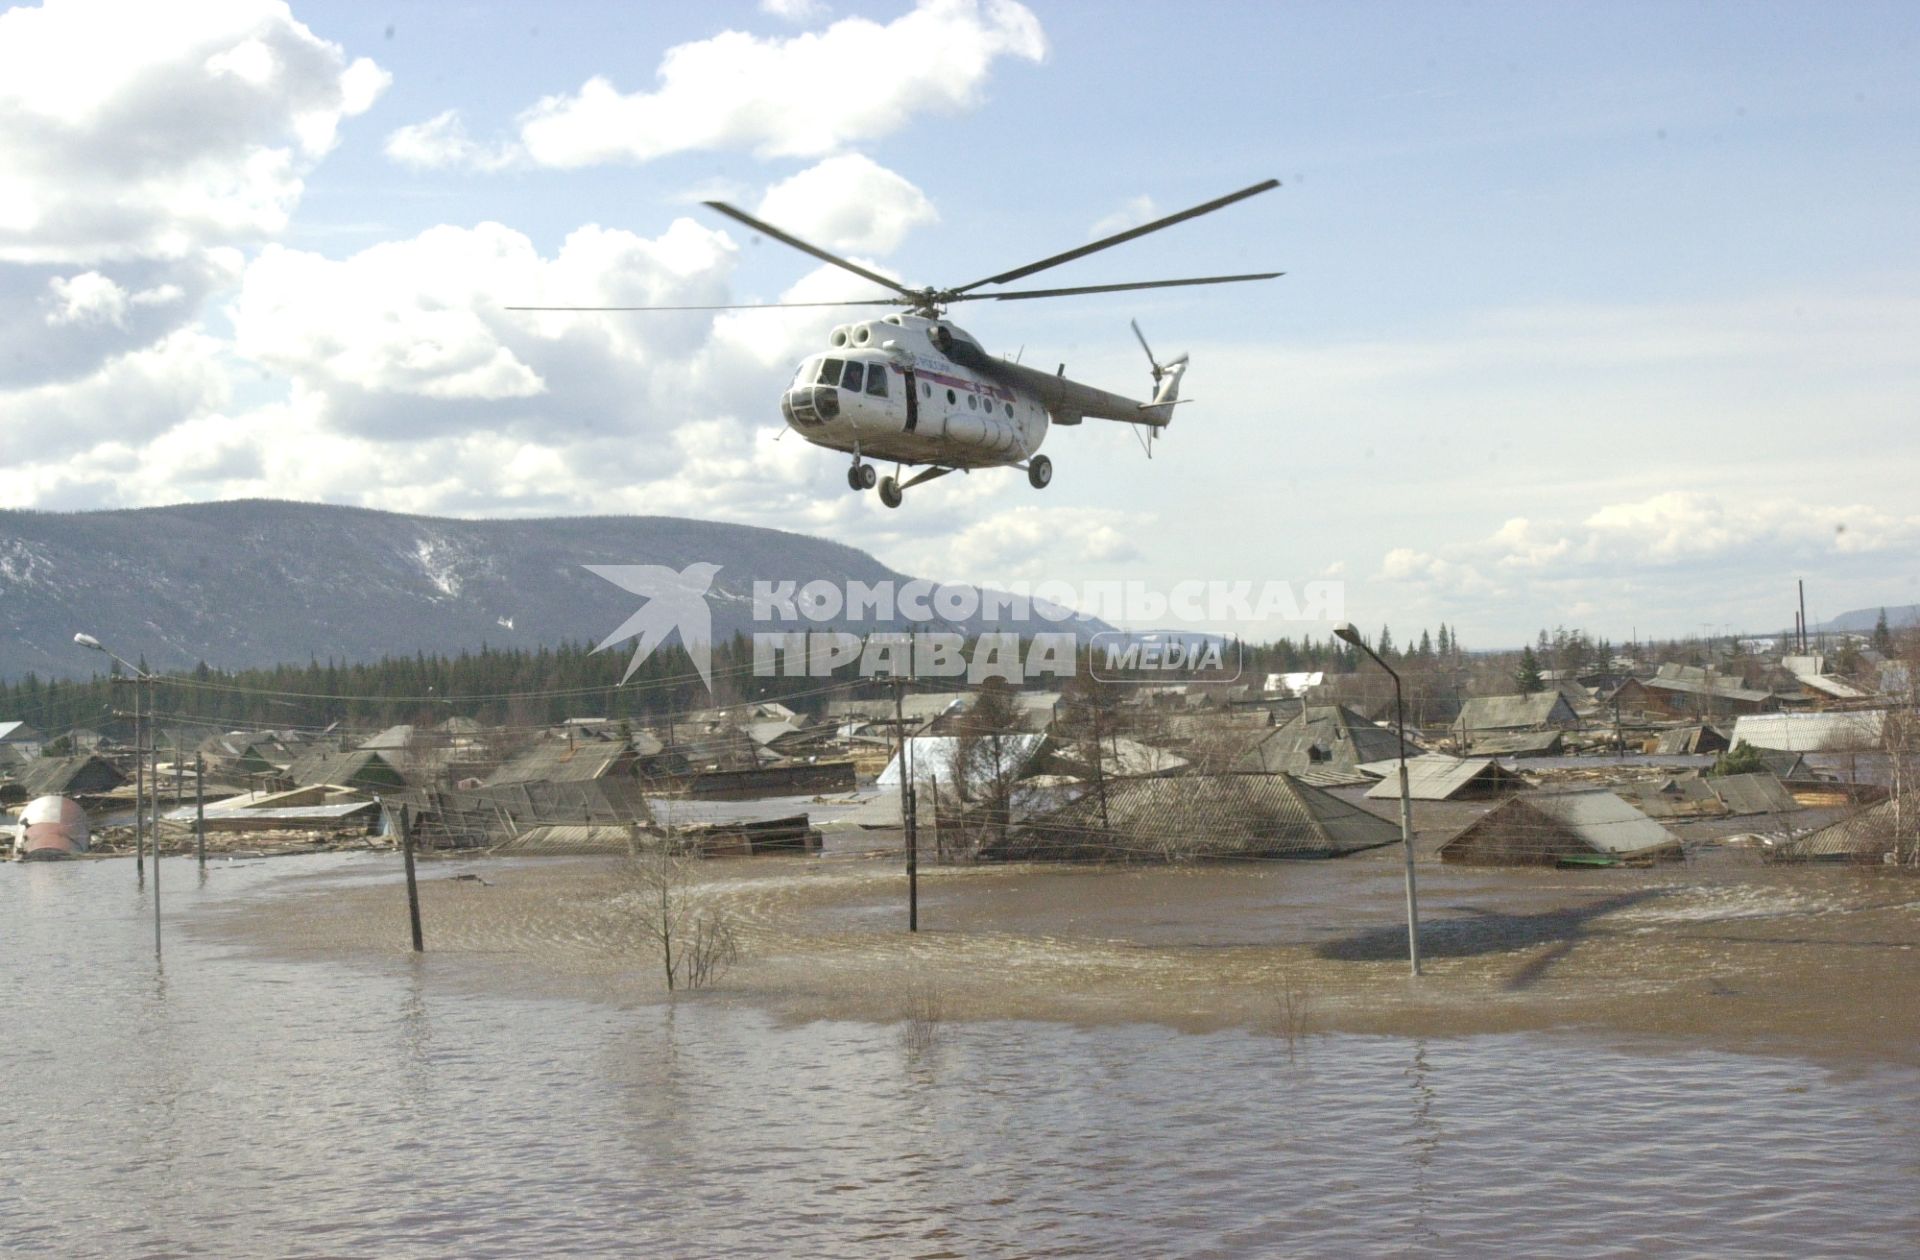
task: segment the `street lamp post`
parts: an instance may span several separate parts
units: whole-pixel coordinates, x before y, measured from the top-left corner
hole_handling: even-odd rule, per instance
[[[105,654],[130,672],[135,690],[136,795],[136,829],[142,828],[145,815],[140,790],[140,778],[144,772],[146,753],[140,716],[140,700],[143,689],[147,694],[147,709],[152,715],[151,684],[154,676],[107,649],[100,640],[90,634],[76,633],[73,641],[82,647]],[[158,780],[156,758],[155,771],[151,784],[155,801],[153,833],[153,877],[154,939],[156,958],[161,955],[161,898],[159,853]]]
[[[1390,675],[1394,683],[1396,728],[1398,741],[1398,771],[1401,833],[1403,844],[1409,956],[1412,976],[1421,976],[1417,898],[1412,832],[1409,778],[1406,757],[1406,738],[1401,680],[1397,672],[1363,641],[1351,623],[1343,622],[1333,629],[1336,636],[1362,651]]]

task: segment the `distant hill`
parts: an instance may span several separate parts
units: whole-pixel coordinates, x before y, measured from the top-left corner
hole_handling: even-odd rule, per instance
[[[826,540],[771,529],[667,517],[577,517],[522,520],[455,520],[299,502],[248,500],[142,509],[76,513],[0,512],[0,676],[82,677],[102,670],[104,659],[73,644],[76,631],[92,633],[121,655],[157,668],[187,668],[202,660],[221,669],[336,659],[351,662],[425,652],[602,640],[640,607],[642,600],[581,567],[588,564],[656,564],[678,570],[700,561],[721,565],[710,598],[716,639],[752,628],[753,581],[905,581],[865,552]],[[988,626],[976,618],[956,627],[973,633]]]
[[[1850,611],[1831,618],[1816,629],[1843,632],[1869,633],[1874,629],[1882,610],[1877,607]],[[1900,606],[1888,606],[1885,610],[1891,628],[1898,628],[1920,625],[1920,604]]]

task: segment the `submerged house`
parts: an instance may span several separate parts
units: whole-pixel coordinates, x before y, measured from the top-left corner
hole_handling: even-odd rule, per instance
[[[1831,824],[1781,844],[1772,854],[1774,860],[1785,861],[1882,864],[1897,860],[1902,851],[1911,852],[1920,844],[1920,810],[1914,801],[1895,797],[1854,813]]]
[[[1532,785],[1522,776],[1490,759],[1465,759],[1439,754],[1428,754],[1408,760],[1409,799],[1431,801],[1488,799],[1521,790],[1530,790]],[[1368,799],[1398,800],[1399,791],[1397,762],[1383,762],[1364,767],[1370,772],[1381,772],[1386,776],[1366,793]]]
[[[46,796],[75,797],[105,794],[129,783],[128,777],[106,760],[91,754],[57,758],[36,758],[15,772],[6,788],[7,794],[22,800]]]
[[[1402,747],[1395,731],[1378,726],[1346,705],[1308,706],[1271,731],[1236,762],[1233,770],[1244,773],[1311,775],[1322,778],[1327,771],[1343,772],[1333,780],[1364,784],[1372,777],[1358,770],[1362,764],[1400,757]],[[1409,741],[1404,752],[1410,759],[1422,751]]]
[[[1065,806],[1036,817],[982,848],[983,859],[1158,862],[1206,859],[1331,858],[1400,841],[1398,825],[1286,774],[1229,773],[1128,780],[1109,783],[1103,791],[1087,789]]]
[[[1481,865],[1559,865],[1563,866],[1641,864],[1683,858],[1680,839],[1612,792],[1602,789],[1558,794],[1536,793],[1511,798],[1461,831],[1439,848],[1444,862]]]

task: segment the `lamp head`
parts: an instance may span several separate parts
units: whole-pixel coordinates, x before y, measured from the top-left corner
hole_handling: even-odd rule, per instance
[[[73,640],[77,644],[88,649],[98,651],[105,651],[103,644],[93,636],[85,633],[75,633]]]
[[[1361,646],[1361,640],[1357,631],[1351,622],[1341,622],[1333,628],[1333,635],[1355,646]]]

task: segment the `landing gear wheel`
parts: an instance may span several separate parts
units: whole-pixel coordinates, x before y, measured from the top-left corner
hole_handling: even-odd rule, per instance
[[[856,491],[862,491],[874,488],[878,475],[876,469],[871,465],[863,463],[857,463],[849,468],[848,479],[850,487]]]
[[[1049,485],[1052,477],[1052,467],[1050,459],[1045,456],[1034,456],[1029,461],[1028,476],[1031,486],[1036,489],[1044,489]]]
[[[887,508],[899,508],[903,501],[903,492],[897,480],[890,475],[879,480],[878,485],[878,491],[880,499]]]

